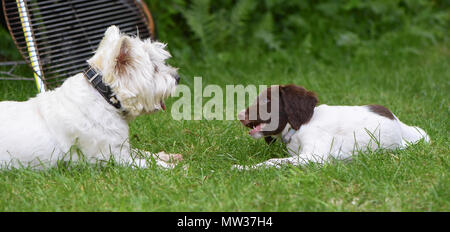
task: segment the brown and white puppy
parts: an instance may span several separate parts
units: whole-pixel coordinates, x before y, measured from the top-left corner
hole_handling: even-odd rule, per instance
[[[379,149],[380,148],[389,149],[404,148],[423,139],[429,143],[429,137],[422,128],[405,125],[390,111],[385,107],[378,105],[352,106],[329,106],[324,104],[317,106],[318,100],[315,93],[307,90],[303,87],[291,84],[270,87],[261,93],[252,105],[238,114],[238,118],[244,126],[251,128],[249,134],[256,139],[264,137],[267,143],[271,143],[277,138],[281,138],[286,145],[291,157],[285,158],[271,159],[265,162],[251,166],[234,166],[239,169],[245,169],[261,167],[279,167],[283,164],[301,165],[310,162],[316,162],[323,163],[331,157],[338,159],[346,159],[350,157],[356,152]]]

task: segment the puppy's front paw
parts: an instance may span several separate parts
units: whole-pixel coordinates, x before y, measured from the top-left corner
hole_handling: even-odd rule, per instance
[[[232,169],[237,170],[250,170],[250,167],[249,166],[239,165],[234,165],[233,164]]]

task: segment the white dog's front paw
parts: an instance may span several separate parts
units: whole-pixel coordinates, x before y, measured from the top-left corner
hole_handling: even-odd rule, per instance
[[[156,160],[156,165],[162,168],[167,169],[171,169],[175,168],[176,165],[171,163],[167,163],[161,160]]]
[[[171,163],[167,163],[161,160],[156,159],[154,160],[139,159],[129,160],[129,165],[133,168],[147,168],[152,166],[153,165],[166,169],[173,169],[176,165]]]
[[[183,160],[183,156],[180,154],[169,154],[162,151],[154,155],[155,159],[160,160],[166,162],[172,163],[176,163]]]

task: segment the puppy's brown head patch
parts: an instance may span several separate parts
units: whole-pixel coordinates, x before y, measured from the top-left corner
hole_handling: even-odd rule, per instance
[[[287,120],[294,130],[298,130],[302,124],[307,123],[311,118],[314,112],[314,109],[318,102],[317,95],[313,92],[307,90],[303,87],[291,84],[289,85],[280,86],[280,92],[283,109],[287,118]]]
[[[251,135],[259,132],[265,137],[265,141],[270,144],[274,141],[270,136],[280,134],[288,123],[296,130],[298,130],[302,124],[307,123],[311,118],[314,112],[314,109],[318,101],[315,93],[307,90],[303,87],[291,84],[289,85],[273,86],[264,91],[259,95],[254,104],[248,107],[245,111],[245,115],[241,115],[240,121],[245,127],[253,128],[250,132]],[[276,128],[261,127],[261,125],[270,124],[274,121],[278,121]],[[278,112],[271,112],[271,104],[279,104]],[[249,112],[257,112],[257,117],[251,120],[249,116]],[[268,112],[261,112],[262,104],[267,111]],[[270,114],[270,118],[262,117]]]

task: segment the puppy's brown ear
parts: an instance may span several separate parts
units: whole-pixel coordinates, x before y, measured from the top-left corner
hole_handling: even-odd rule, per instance
[[[132,59],[130,46],[130,42],[127,37],[122,37],[119,42],[119,46],[120,46],[118,54],[116,57],[115,70],[119,75],[125,73],[128,66],[132,65],[131,64]]]
[[[281,99],[283,106],[283,110],[285,111],[288,121],[294,130],[298,130],[302,124],[307,123],[311,118],[314,112],[314,108],[318,102],[318,100],[315,93],[307,90],[303,87],[290,84],[292,85],[288,85],[280,86],[280,91]]]

